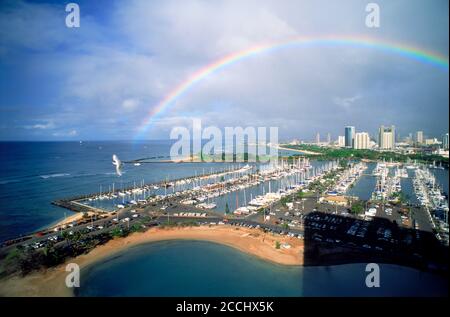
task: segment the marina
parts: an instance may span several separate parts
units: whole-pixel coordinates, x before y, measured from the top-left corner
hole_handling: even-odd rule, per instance
[[[255,215],[264,210],[269,220],[271,206],[278,202],[283,198],[302,190],[306,191],[309,185],[316,182],[327,184],[326,201],[341,200],[346,203],[345,197],[352,197],[350,193],[360,193],[354,198],[372,202],[397,203],[401,201],[417,206],[414,201],[424,202],[430,199],[423,194],[425,186],[419,189],[417,175],[412,186],[411,172],[424,178],[431,178],[437,184],[428,168],[416,164],[407,166],[382,162],[374,163],[366,163],[362,162],[349,164],[346,168],[338,170],[340,161],[310,161],[302,156],[290,162],[282,159],[275,164],[234,164],[222,169],[182,179],[166,179],[161,183],[145,184],[144,180],[138,185],[134,181],[132,187],[116,189],[114,184],[108,187],[108,191],[88,196],[62,200],[54,203],[75,211],[92,211],[98,213],[109,213],[132,208],[142,208],[148,205],[156,205],[162,213],[169,206],[176,204],[184,205],[187,209],[191,208],[192,212],[175,212],[177,216],[207,217],[207,213],[200,213],[201,209],[213,215],[232,215],[239,218]],[[431,210],[429,220],[434,229],[438,223],[441,233],[437,236],[446,243],[448,234],[448,226],[445,226],[448,211],[444,193],[436,194],[436,185],[433,185],[434,190],[430,195],[433,199],[433,205],[421,204]],[[419,222],[402,214],[400,221],[405,225],[419,227]],[[328,173],[332,176],[332,183],[322,177]],[[389,216],[392,208],[387,208],[386,212]],[[428,170],[427,174],[422,173],[422,168]],[[368,208],[365,213],[373,215]],[[368,186],[372,182],[372,189]]]
[[[68,198],[54,203],[72,209],[70,205],[74,205],[74,211],[80,210],[80,206],[84,206],[84,209],[101,210],[105,212],[112,212],[132,206],[137,206],[165,201],[175,198],[182,204],[198,208],[216,211],[221,213],[232,212],[236,215],[247,215],[253,213],[306,186],[311,182],[319,178],[325,173],[338,168],[338,162],[322,162],[316,166],[311,165],[308,159],[300,158],[289,164],[284,159],[275,164],[249,165],[230,167],[226,171],[214,172],[177,180],[167,180],[161,183],[153,184],[145,184],[143,180],[138,186],[134,182],[133,187],[116,190],[114,184],[108,188],[108,192],[101,192],[85,197]]]

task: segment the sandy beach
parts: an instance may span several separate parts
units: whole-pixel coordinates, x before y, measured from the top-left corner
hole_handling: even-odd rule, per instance
[[[67,263],[77,263],[82,269],[107,258],[130,247],[151,242],[167,240],[198,240],[209,241],[226,245],[271,262],[286,265],[303,265],[303,240],[282,236],[274,236],[257,229],[252,229],[223,225],[221,226],[181,227],[173,228],[154,228],[142,233],[135,233],[125,238],[118,238],[96,248],[89,253],[69,260],[65,263],[54,268],[32,273],[24,277],[13,276],[0,280],[0,296],[73,296],[73,291],[65,286],[65,278],[67,274],[65,268]],[[285,243],[289,244],[290,248],[275,248],[277,240],[281,244]]]
[[[57,227],[58,227],[72,223],[72,222],[76,222],[82,219],[83,219],[83,214],[85,213],[80,212],[76,212],[76,213],[69,216],[53,225],[52,228]],[[96,213],[92,212],[88,212],[88,217],[92,216]]]
[[[90,212],[75,212],[69,216],[49,226],[48,229],[51,230],[55,228],[58,228],[62,226],[66,226],[72,223],[75,223],[83,219],[85,213],[86,214],[87,214],[88,219],[90,219],[89,217],[93,216],[97,216],[95,212],[88,211]]]

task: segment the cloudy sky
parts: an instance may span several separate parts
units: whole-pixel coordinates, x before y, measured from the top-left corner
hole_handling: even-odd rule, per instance
[[[368,28],[365,24],[367,0],[327,1],[276,0],[177,1],[77,1],[81,11],[81,28],[65,27],[65,1],[4,1],[0,2],[0,140],[62,140],[131,139],[135,137],[142,122],[164,97],[198,70],[228,55],[262,43],[273,43],[298,37],[349,36],[369,37],[381,41],[401,43],[436,53],[449,59],[448,0],[400,0],[376,1],[380,8],[380,28]],[[313,139],[318,131],[323,136],[330,132],[334,139],[341,134],[345,125],[355,125],[358,131],[367,131],[374,135],[379,125],[395,124],[402,136],[420,129],[430,136],[438,136],[448,131],[449,120],[448,68],[441,68],[396,54],[368,48],[331,46],[296,47],[259,54],[223,68],[200,81],[153,120],[150,128],[142,137],[148,139],[167,139],[173,126],[188,126],[193,118],[201,118],[203,125],[230,126],[278,126],[280,138]]]

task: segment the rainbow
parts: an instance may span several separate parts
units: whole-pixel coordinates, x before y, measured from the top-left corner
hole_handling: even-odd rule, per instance
[[[139,128],[135,138],[140,138],[147,131],[155,117],[160,114],[177,100],[183,96],[199,82],[206,78],[210,75],[238,62],[256,55],[286,48],[314,46],[342,46],[373,49],[387,53],[394,54],[420,62],[434,66],[448,72],[449,64],[448,57],[443,56],[433,52],[402,44],[376,40],[371,38],[351,37],[341,37],[333,36],[331,37],[309,38],[299,37],[286,41],[259,45],[251,47],[241,51],[233,53],[209,64],[193,74],[167,94],[149,113]]]

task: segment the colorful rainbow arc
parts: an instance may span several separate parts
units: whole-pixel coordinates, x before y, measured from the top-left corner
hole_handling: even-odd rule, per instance
[[[213,73],[244,59],[260,54],[283,48],[313,46],[321,45],[326,46],[349,46],[373,49],[389,53],[398,55],[424,63],[429,64],[442,69],[448,72],[449,64],[448,58],[432,52],[398,43],[394,43],[367,38],[351,37],[322,37],[320,38],[296,38],[288,41],[259,45],[231,54],[212,63],[199,70],[193,74],[167,94],[148,114],[142,125],[138,128],[138,133],[135,138],[139,138],[147,131],[151,124],[153,118],[171,105],[174,101],[178,99],[190,90],[193,86]]]

